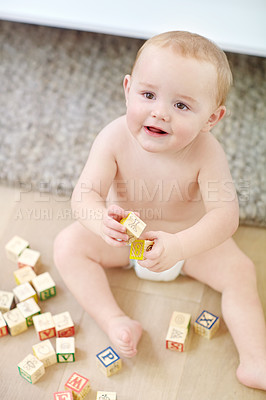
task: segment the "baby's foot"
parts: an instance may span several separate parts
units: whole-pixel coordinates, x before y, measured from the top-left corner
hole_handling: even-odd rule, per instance
[[[137,345],[141,336],[142,332],[142,327],[138,321],[133,320],[126,316],[118,316],[113,318],[109,321],[108,330],[108,335],[110,339],[116,348],[119,353],[124,356],[130,358],[136,355],[137,351]]]
[[[240,364],[237,370],[237,376],[239,381],[243,384],[247,386],[252,388],[264,390],[266,391],[266,357],[265,359],[259,360],[254,360],[254,362],[250,361],[248,363],[244,364]]]

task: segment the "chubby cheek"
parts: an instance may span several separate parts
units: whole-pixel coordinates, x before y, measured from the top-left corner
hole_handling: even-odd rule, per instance
[[[127,108],[127,112],[126,115],[127,119],[127,123],[129,128],[132,133],[135,133],[141,129],[143,125],[144,117],[142,114],[141,109],[137,108],[138,107],[133,107],[129,105]]]

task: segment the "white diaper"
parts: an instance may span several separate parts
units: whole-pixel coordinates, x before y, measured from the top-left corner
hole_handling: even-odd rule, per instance
[[[182,275],[182,268],[184,264],[184,260],[179,261],[178,263],[171,268],[167,270],[161,272],[157,272],[151,271],[146,268],[142,267],[138,264],[137,260],[130,260],[130,264],[134,267],[136,274],[139,278],[148,280],[157,281],[171,281],[177,278],[177,276],[181,273]]]

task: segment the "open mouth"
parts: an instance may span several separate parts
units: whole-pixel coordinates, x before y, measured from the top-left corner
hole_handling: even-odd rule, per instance
[[[164,131],[159,128],[152,126],[145,126],[145,130],[148,134],[153,135],[165,135],[169,133],[165,131]]]

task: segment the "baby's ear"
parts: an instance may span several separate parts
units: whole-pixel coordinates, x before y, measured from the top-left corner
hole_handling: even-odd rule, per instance
[[[126,101],[126,105],[127,105],[129,90],[130,89],[131,77],[130,75],[126,75],[124,78],[123,84],[125,96]]]
[[[215,112],[211,114],[208,120],[204,129],[202,130],[206,132],[210,130],[223,118],[226,113],[226,107],[222,105],[217,108]]]

